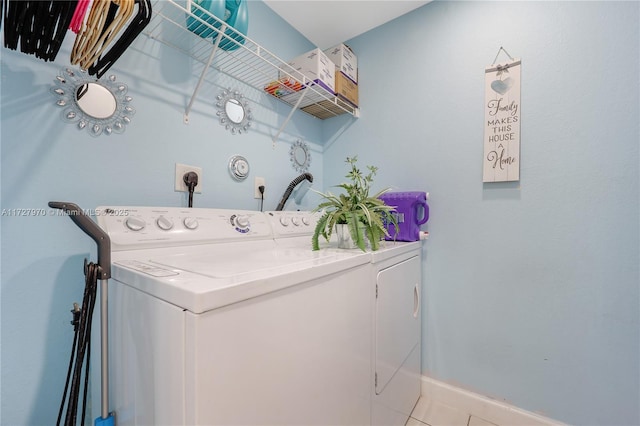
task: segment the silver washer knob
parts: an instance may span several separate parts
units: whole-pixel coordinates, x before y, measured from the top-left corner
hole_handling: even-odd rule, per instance
[[[250,218],[246,215],[238,215],[237,217],[236,215],[235,221],[236,225],[240,228],[248,228],[249,224],[250,224],[249,219]]]
[[[130,217],[126,219],[125,223],[128,228],[133,231],[139,231],[145,228],[146,224],[146,223],[143,219],[135,217]]]
[[[183,223],[186,228],[192,230],[196,229],[199,225],[199,223],[196,218],[190,217],[186,217],[188,218],[183,219]]]
[[[174,226],[173,222],[169,219],[162,215],[157,218],[156,222],[159,228],[163,230],[169,230]]]

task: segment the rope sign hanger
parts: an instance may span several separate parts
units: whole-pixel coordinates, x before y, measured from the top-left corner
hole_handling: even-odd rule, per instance
[[[493,71],[508,72],[509,68],[520,64],[521,62],[520,60],[516,60],[501,46],[498,51],[492,63],[492,67],[485,70],[486,73],[495,72]],[[495,67],[493,67],[496,63],[501,52],[507,55],[511,62],[503,65],[498,65]]]

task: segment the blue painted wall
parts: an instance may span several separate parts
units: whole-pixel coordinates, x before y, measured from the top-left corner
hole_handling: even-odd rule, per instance
[[[403,189],[430,191],[431,215],[425,273],[423,374],[576,425],[640,425],[639,399],[639,174],[639,2],[433,2],[432,3],[348,42],[359,57],[361,116],[354,124],[338,118],[325,125],[325,185],[335,184],[346,171],[343,161],[347,155],[359,154],[361,164],[375,164],[381,168],[377,182]],[[484,68],[494,60],[500,46],[522,61],[521,181],[517,183],[482,184]]]
[[[200,207],[259,209],[259,200],[253,199],[253,180],[256,175],[266,179],[265,209],[274,209],[290,181],[300,174],[291,167],[288,152],[291,143],[299,137],[308,142],[313,150],[311,171],[320,187],[322,182],[321,121],[298,111],[274,148],[271,140],[291,109],[280,102],[216,73],[209,74],[193,107],[189,125],[183,124],[183,114],[203,66],[142,35],[110,71],[127,84],[137,112],[124,134],[94,138],[61,120],[61,112],[49,90],[59,70],[69,64],[69,54],[74,38],[70,32],[55,63],[47,63],[22,53],[1,48],[2,96],[1,113],[2,209],[46,208],[49,200],[71,201],[88,210],[100,205],[151,205],[186,206],[187,196],[173,191],[175,163],[199,166],[203,168],[203,194],[195,194],[194,205]],[[4,215],[2,219],[2,307],[1,316],[2,396],[1,423],[8,425],[54,425],[63,388],[72,339],[71,314],[72,303],[82,299],[83,279],[82,267],[85,256],[95,260],[95,244],[67,218],[48,215],[41,217]],[[314,47],[261,2],[251,2],[249,36],[283,59],[292,58]],[[214,101],[221,88],[230,87],[243,91],[251,103],[255,119],[254,126],[248,134],[233,136],[216,121]],[[232,180],[227,169],[229,158],[236,154],[244,155],[252,165],[249,178],[240,184]]]
[[[88,209],[103,204],[185,205],[186,196],[173,192],[173,172],[176,161],[203,167],[204,193],[195,197],[196,206],[258,209],[251,182],[234,183],[225,168],[230,155],[244,154],[252,164],[251,176],[267,177],[267,208],[275,206],[295,171],[288,166],[288,145],[299,136],[312,144],[316,188],[339,184],[345,173],[344,156],[358,154],[361,163],[381,166],[377,184],[431,192],[431,213],[425,275],[423,374],[574,424],[624,425],[639,424],[639,209],[639,2],[434,2],[349,42],[359,57],[362,118],[339,117],[321,122],[298,112],[274,150],[270,141],[289,111],[285,106],[247,88],[257,125],[248,135],[232,136],[215,122],[212,101],[219,89],[235,83],[216,76],[209,77],[191,115],[191,125],[182,125],[182,115],[201,68],[177,53],[142,37],[112,70],[128,86],[138,113],[124,135],[94,139],[62,122],[48,90],[59,68],[69,63],[64,54],[53,64],[1,49],[1,208],[44,208],[50,199],[71,200]],[[1,224],[1,424],[51,424],[56,415],[72,338],[69,308],[82,295],[82,258],[95,256],[94,244],[65,217],[3,217]],[[500,45],[522,60],[522,180],[516,184],[481,184],[484,67],[492,62]],[[286,60],[313,46],[260,2],[251,2],[249,36]]]

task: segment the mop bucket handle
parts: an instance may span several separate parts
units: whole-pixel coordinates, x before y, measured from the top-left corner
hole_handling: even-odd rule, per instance
[[[79,228],[89,236],[96,242],[98,251],[98,265],[100,269],[100,279],[105,280],[111,278],[110,266],[111,268],[111,255],[110,240],[108,235],[87,215],[74,203],[52,201],[48,203],[49,207],[63,210]]]

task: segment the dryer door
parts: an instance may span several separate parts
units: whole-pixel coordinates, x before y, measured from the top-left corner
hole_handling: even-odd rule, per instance
[[[379,271],[377,277],[376,318],[375,332],[376,336],[375,344],[376,394],[380,394],[419,342],[420,338],[420,301],[421,269],[419,256],[415,256]]]

